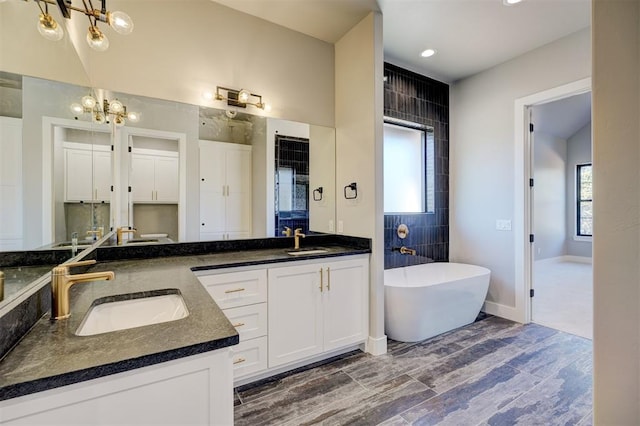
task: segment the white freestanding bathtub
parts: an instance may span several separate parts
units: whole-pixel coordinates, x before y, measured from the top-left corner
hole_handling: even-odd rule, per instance
[[[412,342],[420,341],[473,322],[479,313],[487,294],[490,277],[490,270],[480,266],[457,263],[431,263],[392,269],[384,270],[385,302],[385,327],[387,336],[395,341]]]

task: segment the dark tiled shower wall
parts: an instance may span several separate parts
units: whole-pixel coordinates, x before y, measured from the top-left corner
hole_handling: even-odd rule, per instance
[[[443,83],[385,62],[384,73],[386,80],[384,87],[384,117],[391,117],[434,127],[435,151],[435,213],[385,215],[385,259],[384,264],[386,269],[438,261],[448,261],[449,249],[449,86]],[[396,231],[401,222],[409,226],[409,235],[404,240],[398,237]],[[403,246],[417,250],[417,256],[403,255],[391,249]]]

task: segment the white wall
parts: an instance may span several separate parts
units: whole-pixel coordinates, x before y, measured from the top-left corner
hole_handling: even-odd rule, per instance
[[[566,183],[567,141],[544,133],[536,132],[534,147],[534,222],[535,244],[534,259],[539,260],[563,256],[565,252],[566,232],[566,208],[567,200]]]
[[[580,164],[590,163],[592,161],[591,144],[591,122],[578,131],[567,140],[567,166],[566,170],[567,182],[567,204],[566,211],[567,215],[566,220],[567,225],[566,244],[566,255],[592,257],[592,242],[576,240],[576,166]]]
[[[333,45],[226,7],[209,0],[193,0],[137,1],[111,0],[108,4],[110,10],[122,10],[130,15],[135,25],[133,33],[125,37],[107,29],[111,47],[105,52],[88,51],[87,67],[93,86],[116,91],[220,108],[227,107],[225,102],[203,100],[202,93],[206,90],[215,90],[217,85],[238,89],[244,88],[260,95],[274,107],[269,116],[334,127],[334,58]],[[249,106],[248,113],[259,114],[261,110]]]
[[[454,84],[451,91],[450,206],[450,260],[481,265],[492,270],[488,300],[509,309],[515,306],[515,238],[513,232],[495,230],[496,219],[520,220],[514,217],[514,104],[516,99],[590,76],[591,70],[590,29],[585,29],[525,54],[519,57]]]
[[[640,2],[634,1],[594,0],[592,16],[593,34],[593,112],[594,216],[593,261],[594,285],[594,425],[640,425],[640,317],[640,269],[638,263],[640,256],[640,170],[638,166],[640,158],[640,28]]]
[[[370,304],[370,349],[375,353],[386,352],[386,337],[384,333],[383,232],[382,154],[383,150],[383,100],[382,87],[383,69],[382,16],[378,13],[371,13],[337,42],[335,46],[336,70],[336,218],[338,222],[338,232],[356,236],[372,238],[373,252],[371,257]],[[343,193],[343,187],[353,182],[357,182],[358,196],[356,200],[345,200]]]
[[[61,40],[56,42],[45,39],[40,35],[36,27],[40,11],[35,2],[13,1],[0,2],[0,70],[30,76],[87,86],[89,85],[89,79],[78,57],[68,34]],[[51,9],[53,17],[62,24],[63,20],[57,11],[57,6],[52,6]]]

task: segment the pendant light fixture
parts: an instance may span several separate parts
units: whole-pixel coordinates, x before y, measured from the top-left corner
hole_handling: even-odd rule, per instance
[[[113,116],[113,123],[119,127],[125,125],[127,121],[134,123],[140,121],[141,114],[137,112],[127,111],[127,107],[123,103],[117,99],[111,100],[104,99],[101,104],[91,95],[87,95],[82,98],[80,103],[73,103],[69,106],[71,111],[75,116],[84,113],[91,113],[93,121],[100,124],[105,123],[108,115]]]
[[[82,0],[83,8],[74,7],[71,0],[34,0],[41,11],[37,27],[39,32],[46,38],[53,41],[57,41],[63,38],[64,33],[60,24],[53,18],[48,9],[49,4],[57,5],[63,18],[71,19],[71,11],[75,11],[83,13],[89,20],[89,26],[86,38],[87,42],[91,48],[97,51],[104,51],[108,49],[109,45],[109,40],[102,30],[98,26],[98,22],[102,22],[106,23],[113,28],[113,30],[122,35],[128,35],[133,31],[134,25],[132,20],[126,13],[119,11],[110,12],[106,8],[106,0],[100,0],[101,6],[99,10],[93,7],[92,0]]]

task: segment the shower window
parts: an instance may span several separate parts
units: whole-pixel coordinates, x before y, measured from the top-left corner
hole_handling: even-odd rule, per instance
[[[591,237],[593,228],[592,202],[592,163],[577,165],[577,209],[577,236]]]
[[[384,209],[385,213],[414,213],[433,212],[435,207],[434,166],[434,144],[433,129],[410,123],[402,125],[385,122],[384,127]]]

